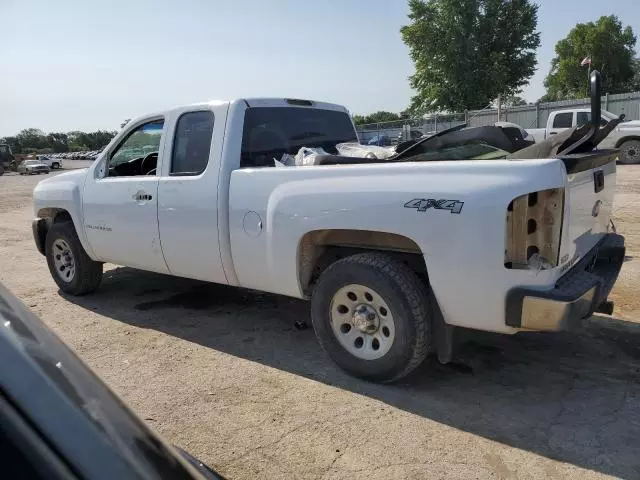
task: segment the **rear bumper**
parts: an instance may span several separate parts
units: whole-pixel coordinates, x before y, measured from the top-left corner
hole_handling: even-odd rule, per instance
[[[607,234],[595,247],[570,270],[558,280],[553,289],[544,291],[519,287],[512,289],[507,296],[506,309],[506,324],[512,327],[533,330],[551,331],[568,330],[593,313],[607,298],[616,281],[624,259],[625,251],[624,237],[616,234]]]

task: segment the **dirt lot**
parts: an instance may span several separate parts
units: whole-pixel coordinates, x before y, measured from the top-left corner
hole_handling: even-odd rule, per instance
[[[319,349],[311,329],[297,331],[293,322],[309,318],[306,303],[107,265],[103,286],[95,295],[68,299],[58,291],[32,241],[30,223],[32,215],[31,190],[41,177],[2,176],[0,182],[0,279],[76,351],[154,429],[233,479],[278,478],[376,479],[565,478],[640,477],[640,325],[634,322],[640,319],[640,167],[619,167],[615,222],[627,239],[628,258],[613,296],[617,306],[615,317],[596,316],[589,320],[580,334],[531,334],[506,337],[467,332],[457,365],[444,367],[428,361],[400,385],[380,386],[355,380],[338,371]]]

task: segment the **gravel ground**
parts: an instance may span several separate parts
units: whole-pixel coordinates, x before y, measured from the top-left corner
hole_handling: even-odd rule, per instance
[[[636,322],[640,317],[640,167],[622,166],[619,170],[615,217],[617,228],[627,237],[628,257],[612,297],[616,303],[615,317],[593,316],[579,334],[523,334],[512,337],[466,332],[458,363],[447,367],[428,361],[400,385],[380,386],[355,380],[338,371],[319,349],[311,329],[297,330],[293,322],[308,319],[308,306],[303,302],[107,265],[103,285],[95,295],[69,299],[58,291],[31,239],[32,189],[41,177],[2,176],[0,182],[0,281],[10,288],[92,367],[150,426],[232,479],[278,478],[377,479],[460,479],[481,478],[512,479],[640,477],[640,325]]]

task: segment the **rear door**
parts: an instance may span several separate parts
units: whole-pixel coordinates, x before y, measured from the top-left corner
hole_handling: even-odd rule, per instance
[[[574,118],[574,111],[559,111],[561,112],[556,112],[552,119],[551,127],[549,131],[549,135],[554,135],[562,132],[575,125]]]
[[[167,153],[161,168],[158,190],[158,221],[163,254],[171,274],[219,283],[228,283],[222,265],[219,242],[218,213],[218,185],[228,104],[179,109],[172,114],[169,127],[171,135],[166,144]]]

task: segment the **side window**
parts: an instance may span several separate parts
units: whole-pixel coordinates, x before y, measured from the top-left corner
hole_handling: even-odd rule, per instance
[[[180,176],[197,175],[202,173],[207,167],[212,139],[214,122],[214,116],[212,111],[196,111],[182,114],[178,120],[175,132],[172,155],[170,175]]]
[[[577,126],[580,127],[586,124],[591,122],[591,116],[590,112],[577,112]],[[608,121],[605,117],[601,117],[600,123],[600,127],[603,127],[607,125]]]
[[[111,177],[116,176],[129,176],[156,175],[156,170],[159,150],[164,124],[164,120],[155,120],[139,126],[129,133],[129,134],[110,155],[107,166],[108,170],[107,176]]]
[[[580,127],[591,122],[591,116],[589,112],[577,112],[577,126]]]
[[[571,128],[572,124],[573,112],[567,112],[563,113],[559,113],[555,116],[553,124],[553,128]]]

